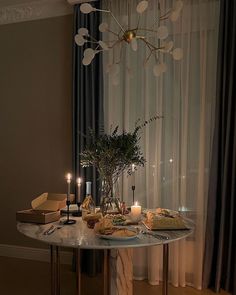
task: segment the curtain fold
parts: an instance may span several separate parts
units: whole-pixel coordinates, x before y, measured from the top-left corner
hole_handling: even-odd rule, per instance
[[[173,286],[180,286],[190,285],[202,289],[203,254],[205,237],[205,219],[208,185],[210,154],[212,142],[212,133],[214,124],[216,60],[218,23],[218,1],[198,0],[200,1],[185,0],[181,19],[173,24],[165,21],[161,24],[167,24],[169,32],[168,40],[173,40],[176,47],[181,47],[184,53],[183,60],[175,63],[170,55],[162,57],[167,65],[167,72],[158,78],[154,77],[153,70],[155,59],[150,59],[149,63],[144,69],[143,62],[148,53],[148,49],[138,42],[138,52],[133,52],[128,45],[122,48],[122,61],[119,65],[120,69],[114,80],[115,75],[104,73],[104,95],[105,129],[108,133],[111,125],[119,125],[121,130],[132,131],[137,119],[144,121],[157,114],[164,115],[163,119],[153,122],[142,130],[140,142],[146,161],[145,168],[139,168],[136,174],[136,192],[135,199],[140,202],[143,207],[150,208],[160,207],[178,210],[194,219],[196,224],[196,230],[193,236],[170,245],[170,276]],[[161,247],[156,246],[150,249],[134,249],[134,274],[136,279],[142,279],[147,278],[151,284],[159,284],[162,274]],[[140,21],[144,27],[151,27],[157,16],[158,1],[150,0],[148,8],[142,16]],[[125,27],[127,24],[127,1],[116,1],[111,3],[111,10]],[[132,201],[131,180],[125,174],[120,181],[121,198],[129,205]],[[114,59],[111,51],[104,53],[104,69],[108,69],[115,62],[119,61],[120,51],[116,49]],[[138,20],[136,10],[137,0],[130,0],[131,12],[131,25],[135,27]],[[164,1],[159,1],[163,13],[173,6],[174,1]],[[108,22],[109,29],[116,32],[117,28],[115,23],[105,15],[103,20]],[[108,34],[104,33],[103,39],[109,38]]]
[[[206,231],[207,239],[205,245],[204,284],[207,287],[212,287],[217,293],[222,288],[229,292],[236,294],[236,197],[236,190],[235,186],[236,180],[236,112],[235,95],[236,89],[235,85],[236,73],[236,5],[235,1],[228,1],[222,0],[220,8],[219,42],[218,53],[216,112],[216,121],[214,135],[214,141],[212,159],[212,163],[210,172],[209,195],[208,203],[207,226]]]
[[[97,172],[92,167],[82,168],[80,164],[80,153],[83,151],[90,139],[89,130],[93,130],[97,134],[103,131],[104,118],[103,111],[103,77],[102,56],[99,54],[89,66],[85,66],[82,64],[83,54],[85,47],[79,47],[74,42],[73,63],[73,169],[74,175],[82,177],[83,181],[92,181],[92,191],[93,197],[97,204],[99,204],[99,182]],[[88,29],[90,34],[99,41],[100,38],[100,33],[98,29],[100,22],[100,13],[95,13],[87,15],[80,12],[80,5],[76,5],[74,9],[74,35],[76,34],[78,29],[84,27]],[[81,195],[85,195],[85,183],[83,182]],[[100,1],[93,3],[96,8],[100,8]]]
[[[103,77],[102,73],[103,69],[102,64],[102,59],[101,55],[96,57],[92,64],[88,66],[84,66],[82,63],[84,48],[77,46],[74,42],[73,55],[73,174],[76,178],[81,176],[83,181],[81,188],[81,196],[85,196],[85,181],[92,181],[92,196],[97,205],[100,203],[99,181],[97,172],[93,167],[82,168],[80,164],[80,154],[84,149],[91,139],[90,136],[90,128],[97,135],[103,131]],[[100,39],[100,33],[98,29],[100,22],[100,13],[85,15],[80,12],[80,5],[75,5],[74,10],[74,37],[77,33],[78,29],[84,27],[88,29],[90,34],[98,40]],[[99,251],[91,250],[84,250],[82,258],[82,270],[86,271],[91,276],[95,275],[97,271],[101,271],[101,254]],[[100,1],[93,3],[96,8],[100,8]],[[77,196],[77,186],[75,186],[75,193]]]

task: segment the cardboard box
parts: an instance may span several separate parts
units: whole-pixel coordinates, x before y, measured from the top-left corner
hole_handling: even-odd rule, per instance
[[[60,209],[65,207],[66,205],[66,200],[67,196],[66,194],[44,193],[43,194],[34,199],[31,203],[31,209],[24,210],[16,212],[16,219],[19,221],[25,222],[40,223],[44,224],[56,221],[60,219]],[[74,199],[74,195],[71,195],[70,199],[71,203]]]
[[[24,222],[37,223],[44,224],[56,221],[60,219],[60,211],[55,211],[41,210],[37,210],[30,209],[26,210],[18,211],[16,214],[16,219],[19,221]]]

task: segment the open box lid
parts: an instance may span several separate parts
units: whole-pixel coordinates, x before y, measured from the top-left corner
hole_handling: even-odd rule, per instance
[[[34,199],[31,203],[32,209],[36,210],[40,210],[57,211],[66,206],[66,201],[67,195],[65,194],[47,193],[43,193],[43,194]],[[70,200],[71,202],[74,197],[74,194],[70,196]]]

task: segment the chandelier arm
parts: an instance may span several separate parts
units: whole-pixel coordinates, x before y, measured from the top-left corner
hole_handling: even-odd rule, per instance
[[[109,10],[98,9],[94,10],[97,11],[107,13],[111,13],[111,11]]]
[[[96,53],[98,53],[106,51],[107,50],[102,49],[99,49],[99,51],[98,49]]]
[[[140,18],[140,14],[138,17],[137,25],[135,31],[136,29],[136,33],[139,29]]]
[[[149,54],[144,63],[145,66],[148,62],[148,61],[152,55],[153,54],[152,49]]]
[[[96,11],[100,12],[109,13],[118,25],[124,33],[125,31],[117,19],[110,10],[96,9]]]
[[[98,40],[92,36],[90,35],[87,36],[91,38],[91,40],[92,40],[96,42],[98,42]]]
[[[87,40],[86,43],[90,43],[97,44],[99,42],[95,41]]]
[[[161,21],[165,20],[169,18],[169,16],[162,18],[159,20]]]
[[[148,47],[148,45],[154,50],[160,50],[161,48],[162,47],[157,47],[155,46],[144,38],[140,38],[141,41],[142,39],[144,43],[145,42]]]
[[[159,31],[152,29],[142,28],[138,28],[138,30],[142,31],[153,32],[157,33]]]
[[[118,38],[119,36],[120,35],[116,33],[109,29],[108,28],[107,32],[111,33],[117,36]]]
[[[113,44],[113,45],[108,47],[109,49],[113,49],[115,46],[121,42],[123,41],[119,39]]]
[[[139,39],[145,43],[150,51],[151,53],[153,50],[151,47],[146,41],[144,37],[140,38]]]
[[[160,20],[165,17],[168,17],[172,9],[169,9],[167,12],[160,16]]]
[[[102,40],[103,42],[108,43],[113,43],[117,41],[118,40]]]
[[[111,11],[109,11],[111,16],[112,16],[115,21],[123,32],[124,34],[125,32],[125,31],[123,27],[121,25],[117,19],[113,14]]]

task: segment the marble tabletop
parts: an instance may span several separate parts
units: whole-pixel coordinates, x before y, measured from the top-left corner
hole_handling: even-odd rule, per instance
[[[76,219],[76,223],[72,225],[62,225],[59,221],[44,225],[29,223],[17,222],[17,230],[26,236],[48,244],[53,245],[64,247],[76,248],[85,249],[107,249],[130,248],[142,247],[149,246],[153,246],[161,244],[168,243],[178,240],[182,239],[188,236],[192,233],[194,228],[190,221],[188,224],[189,229],[185,230],[180,230],[156,231],[152,233],[154,233],[163,235],[169,238],[166,240],[162,240],[158,238],[148,234],[139,233],[135,238],[126,241],[110,240],[104,239],[97,236],[96,235],[93,229],[89,229],[84,221],[79,217],[73,217],[73,219]],[[44,232],[52,225],[58,228],[50,235],[45,235]],[[145,227],[141,223],[138,227],[147,231]]]

